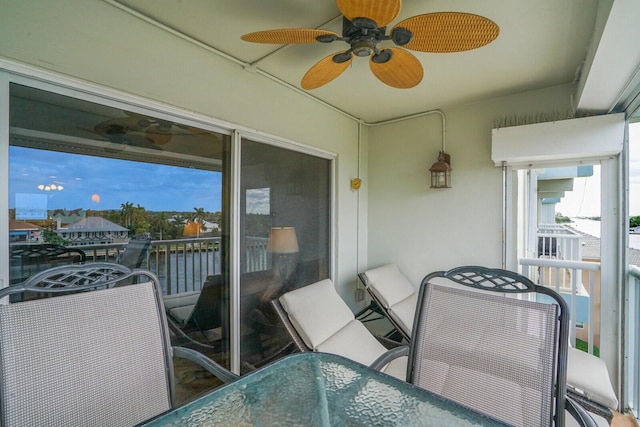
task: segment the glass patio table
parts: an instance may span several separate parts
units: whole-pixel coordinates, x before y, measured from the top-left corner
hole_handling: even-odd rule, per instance
[[[237,381],[217,389],[189,403],[142,424],[149,427],[156,426],[370,426],[505,426],[505,424],[439,396],[345,358],[330,354],[309,352],[289,356],[241,378]]]

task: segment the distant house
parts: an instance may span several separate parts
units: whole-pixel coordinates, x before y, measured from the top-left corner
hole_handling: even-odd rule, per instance
[[[100,217],[87,217],[67,226],[58,228],[57,232],[64,240],[68,241],[74,246],[123,242],[128,240],[129,233],[128,229],[105,219]]]
[[[27,243],[37,243],[41,241],[41,227],[24,221],[9,219],[9,235],[10,243],[22,242]]]

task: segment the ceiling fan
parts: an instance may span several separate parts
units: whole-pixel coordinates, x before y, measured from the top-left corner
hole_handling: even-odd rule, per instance
[[[250,42],[281,44],[326,43],[337,41],[343,41],[349,44],[350,48],[324,58],[311,67],[302,79],[301,85],[304,90],[315,89],[328,83],[343,73],[350,64],[354,56],[369,57],[370,68],[375,76],[384,83],[395,88],[411,88],[420,83],[423,77],[423,68],[418,59],[406,49],[423,52],[440,53],[458,52],[476,49],[489,43],[496,39],[499,33],[499,27],[489,19],[478,15],[458,12],[442,12],[417,15],[404,20],[393,27],[387,36],[385,27],[396,18],[401,8],[401,0],[336,0],[337,5],[343,16],[342,36],[330,31],[314,29],[279,29],[254,32],[241,36],[242,40]],[[395,47],[378,48],[378,43],[389,40],[405,49]]]

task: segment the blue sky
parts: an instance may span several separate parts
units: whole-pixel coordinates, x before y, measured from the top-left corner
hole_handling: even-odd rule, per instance
[[[62,208],[71,209],[81,208],[98,210],[113,209],[119,210],[122,204],[128,202],[144,207],[147,211],[192,211],[196,208],[203,208],[208,212],[221,211],[222,174],[217,172],[80,155],[10,146],[10,183],[10,208],[16,208],[16,195],[28,195],[39,195],[42,200],[46,195],[46,205],[49,210]],[[39,190],[38,185],[63,186],[63,190]]]

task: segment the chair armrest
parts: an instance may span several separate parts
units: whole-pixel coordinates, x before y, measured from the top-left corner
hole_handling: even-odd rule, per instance
[[[388,349],[392,349],[400,346],[404,346],[399,342],[392,339],[381,336],[375,335],[375,337],[384,347]]]
[[[241,378],[199,352],[189,348],[184,347],[174,346],[172,348],[174,357],[180,357],[191,361],[201,366],[225,383],[229,383]]]
[[[375,360],[369,367],[375,370],[379,371],[393,360],[403,356],[408,356],[409,352],[409,346],[400,346],[387,351],[384,353]]]
[[[570,398],[566,396],[565,408],[568,413],[577,421],[580,426],[585,427],[598,427],[595,421],[587,412],[587,411]]]
[[[571,390],[568,385],[567,392],[567,396],[571,398],[574,402],[591,414],[597,415],[604,418],[607,422],[610,426],[614,415],[611,409],[594,401],[587,398],[581,394],[575,392]]]

